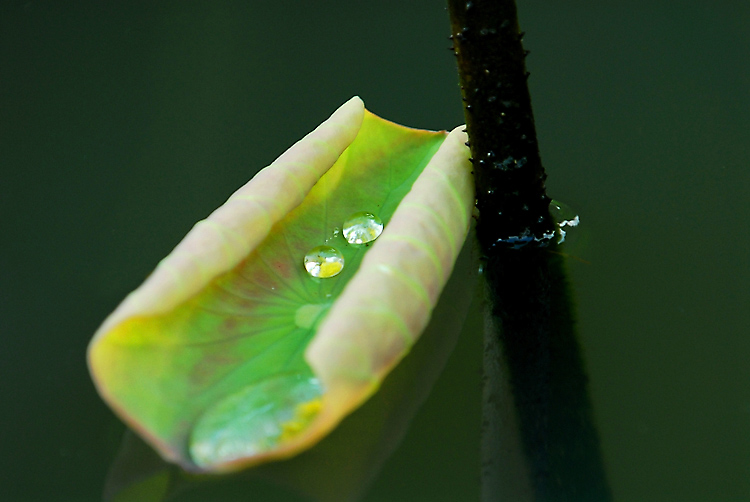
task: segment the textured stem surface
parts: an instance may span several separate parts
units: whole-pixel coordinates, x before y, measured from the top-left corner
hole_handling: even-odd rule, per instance
[[[554,225],[549,216],[548,208],[550,200],[547,196],[544,183],[546,177],[539,153],[524,61],[526,54],[521,44],[522,35],[519,31],[515,4],[513,0],[452,1],[448,2],[451,18],[453,47],[457,56],[459,76],[465,108],[465,114],[474,166],[477,200],[480,217],[477,233],[483,252],[487,255],[502,247],[520,247],[529,243],[546,245],[554,234]]]
[[[482,250],[489,308],[485,333],[482,468],[482,501],[611,500],[588,395],[585,369],[575,331],[572,305],[560,255],[549,252],[555,245],[555,224],[549,216],[549,202],[544,183],[546,177],[540,158],[524,62],[527,52],[523,50],[514,0],[449,1],[453,47],[456,54],[474,170],[479,219],[476,232]]]

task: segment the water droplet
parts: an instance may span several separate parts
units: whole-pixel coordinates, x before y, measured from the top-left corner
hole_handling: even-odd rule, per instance
[[[329,235],[325,240],[325,244],[327,244],[332,241],[337,239],[340,235],[341,231],[339,227],[334,227],[333,231]]]
[[[321,278],[328,278],[336,276],[343,270],[344,264],[344,258],[341,252],[330,246],[319,246],[310,250],[304,257],[304,265],[306,270],[312,277]]]
[[[343,234],[346,240],[351,244],[365,244],[373,241],[379,237],[383,230],[383,222],[375,215],[368,212],[359,212],[352,215],[344,222],[343,229]]]
[[[567,234],[567,229],[579,226],[580,221],[579,217],[574,210],[567,205],[557,200],[553,200],[550,202],[549,209],[550,215],[557,225],[558,227],[558,244],[564,242]]]

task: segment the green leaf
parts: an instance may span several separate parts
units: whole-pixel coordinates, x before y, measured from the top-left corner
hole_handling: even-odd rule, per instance
[[[465,238],[474,197],[464,133],[456,130],[450,134],[409,129],[386,121],[365,111],[360,99],[354,98],[230,197],[225,204],[197,225],[139,288],[128,296],[96,333],[89,348],[89,364],[99,392],[123,420],[150,442],[165,458],[192,470],[225,471],[294,455],[315,443],[375,391],[387,373],[409,350],[426,324]],[[344,221],[361,211],[377,215],[385,226],[381,236],[369,244],[350,244],[343,236]],[[302,261],[313,248],[325,245],[339,250],[344,265],[339,274],[328,278],[311,277]]]
[[[431,392],[452,352],[460,335],[472,337],[473,323],[464,324],[466,319],[482,318],[476,278],[478,268],[470,241],[465,243],[419,342],[388,376],[375,394],[343,420],[335,429],[312,448],[284,462],[272,462],[230,477],[196,476],[178,472],[159,458],[157,454],[130,431],[125,431],[120,449],[110,468],[105,485],[105,502],[111,502],[114,496],[134,492],[134,486],[166,472],[171,478],[163,500],[173,500],[178,493],[198,489],[214,495],[215,500],[230,499],[232,492],[252,493],[261,500],[269,489],[284,500],[298,500],[290,491],[297,493],[306,501],[359,500],[384,466],[386,461],[399,446],[408,429],[420,426],[411,422]],[[270,488],[269,481],[278,488]]]

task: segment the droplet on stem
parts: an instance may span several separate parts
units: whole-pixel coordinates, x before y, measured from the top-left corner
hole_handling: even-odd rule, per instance
[[[579,217],[574,210],[567,205],[557,200],[553,200],[550,202],[549,209],[550,215],[555,222],[558,228],[558,244],[559,244],[565,241],[566,233],[566,229],[576,227],[580,222]]]

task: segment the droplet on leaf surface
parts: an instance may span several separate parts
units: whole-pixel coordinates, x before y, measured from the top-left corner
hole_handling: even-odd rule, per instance
[[[346,240],[351,244],[365,244],[373,241],[379,237],[383,230],[383,224],[380,218],[373,214],[368,212],[358,212],[353,214],[344,222],[343,229],[343,234]]]
[[[312,277],[319,278],[328,278],[336,276],[343,270],[344,264],[344,258],[342,253],[335,248],[328,246],[317,246],[309,251],[304,258],[304,265],[306,270]]]

